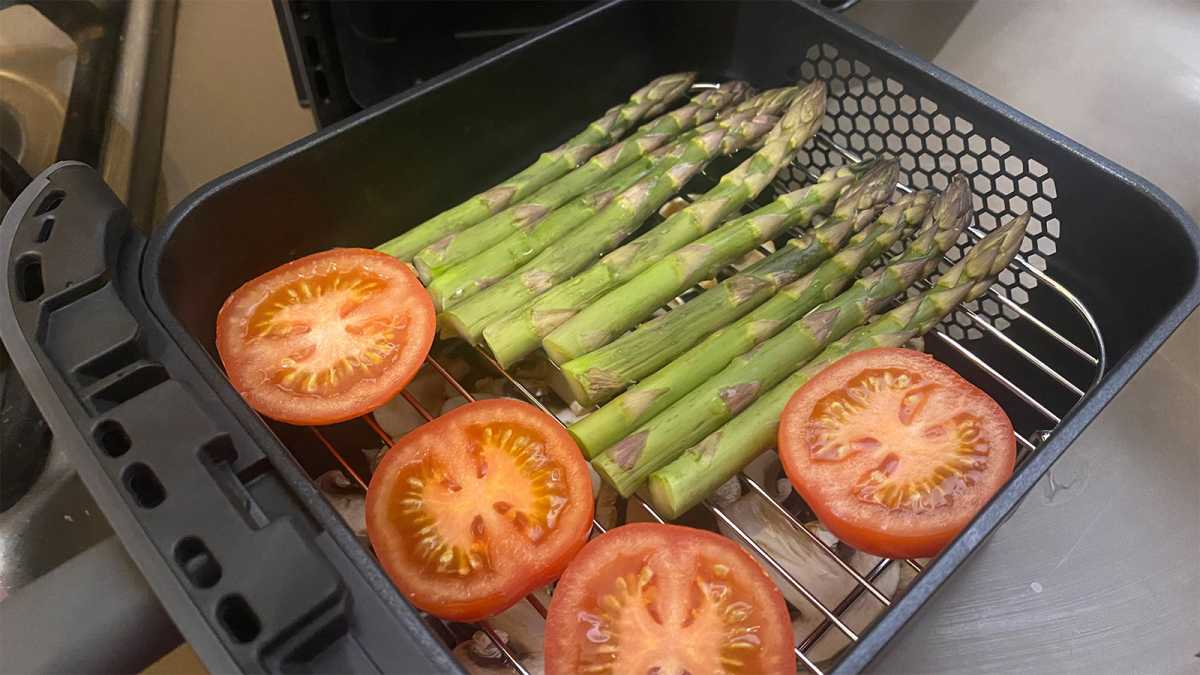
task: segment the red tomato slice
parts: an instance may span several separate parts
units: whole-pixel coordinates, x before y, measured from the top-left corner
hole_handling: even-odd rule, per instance
[[[791,625],[784,597],[759,564],[736,544],[714,533],[674,525],[639,523],[615,528],[588,543],[563,574],[553,593],[545,630],[545,672],[549,675],[584,673],[691,674],[726,673],[795,674],[796,666]]]
[[[948,544],[1012,475],[1015,459],[1015,440],[1012,424],[998,404],[985,393],[927,354],[904,349],[884,348],[853,353],[829,366],[795,393],[782,414],[779,430],[779,450],[782,463],[793,485],[829,530],[849,545],[867,553],[892,558],[932,557]]]
[[[368,536],[383,566],[397,587],[416,606],[442,618],[463,621],[483,619],[506,609],[530,592],[556,578],[586,541],[592,525],[593,500],[587,464],[575,443],[558,421],[530,405],[509,399],[481,400],[455,409],[405,435],[385,454],[369,485],[366,509]]]
[[[357,417],[389,401],[414,378],[432,344],[436,325],[433,303],[415,275],[399,259],[368,249],[334,249],[295,260],[247,282],[228,298],[218,314],[216,336],[217,350],[232,383],[249,405],[267,417],[295,424],[329,424]]]

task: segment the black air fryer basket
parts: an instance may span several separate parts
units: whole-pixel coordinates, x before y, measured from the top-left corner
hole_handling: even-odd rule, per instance
[[[336,452],[371,431],[353,422],[318,430],[268,423],[250,410],[227,383],[213,355],[214,318],[225,296],[246,280],[295,257],[336,246],[371,246],[509,175],[650,78],[676,70],[698,70],[704,80],[744,79],[762,88],[818,77],[830,83],[830,105],[824,130],[779,178],[778,189],[857,155],[890,154],[899,157],[907,186],[941,188],[954,170],[972,177],[977,217],[963,245],[1027,207],[1036,215],[1023,252],[988,295],[947,320],[927,341],[928,348],[997,398],[1013,418],[1024,452],[1014,477],[970,526],[842,656],[837,672],[857,671],[864,666],[1024,497],[1033,484],[1198,303],[1200,296],[1197,231],[1178,205],[1153,186],[914,56],[816,7],[784,3],[617,3],[589,10],[524,41],[505,47],[217,180],[194,193],[147,242],[130,224],[129,214],[90,167],[60,163],[33,180],[5,218],[0,253],[6,263],[0,328],[6,345],[58,439],[73,452],[79,472],[184,635],[214,672],[246,670],[449,672],[459,668],[447,650],[444,629],[409,607],[309,478],[338,466],[358,477],[366,472],[363,458]]]

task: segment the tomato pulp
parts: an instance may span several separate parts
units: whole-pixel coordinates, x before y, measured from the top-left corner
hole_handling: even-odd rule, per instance
[[[399,259],[368,249],[335,249],[294,260],[246,283],[228,298],[217,315],[216,346],[231,382],[251,407],[268,417],[295,424],[329,424],[357,417],[389,401],[414,378],[431,346],[436,326],[432,301],[413,273]]]
[[[965,526],[1011,475],[1015,460],[1015,439],[1012,424],[998,404],[982,391],[927,354],[910,350],[883,348],[854,353],[830,365],[793,395],[781,417],[778,437],[780,457],[791,482],[829,531],[854,548],[879,556],[895,558],[931,557],[941,551]]]
[[[563,574],[553,593],[545,631],[545,662],[547,675],[583,673],[694,673],[795,674],[796,666],[791,625],[784,597],[760,565],[732,541],[713,533],[674,525],[640,523],[615,528],[588,543]]]
[[[442,618],[463,621],[480,620],[504,610],[530,592],[556,578],[586,541],[592,525],[593,499],[586,461],[569,435],[555,419],[528,404],[508,399],[477,401],[455,409],[407,434],[389,449],[373,476],[367,494],[367,526],[369,538],[385,570],[402,593],[416,606]]]

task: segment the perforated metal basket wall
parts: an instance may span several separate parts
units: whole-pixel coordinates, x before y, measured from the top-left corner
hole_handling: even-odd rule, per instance
[[[1045,272],[1047,258],[1055,254],[1061,225],[1054,214],[1055,182],[1048,169],[1035,157],[1017,155],[1003,138],[979,134],[969,117],[940,113],[938,101],[908,93],[900,79],[874,73],[865,62],[841,56],[836,44],[825,42],[807,47],[799,72],[806,79],[819,78],[829,83],[829,101],[823,130],[833,144],[862,156],[892,155],[899,160],[904,183],[916,189],[944,189],[953,173],[962,172],[971,178],[977,226],[988,232],[1000,222],[1029,210],[1034,214],[1020,252],[1031,265]],[[996,287],[1015,304],[1025,305],[1039,280],[1029,271],[1004,270]],[[966,304],[968,308],[991,320],[998,329],[1005,329],[1019,314],[993,297]],[[822,170],[847,161],[845,154],[824,144],[801,151],[797,163]],[[964,312],[957,312],[945,329],[954,339],[978,339],[983,333]],[[952,261],[960,258],[969,239],[966,235],[948,256]]]

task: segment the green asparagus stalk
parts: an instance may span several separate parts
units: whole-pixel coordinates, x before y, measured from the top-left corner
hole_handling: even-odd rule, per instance
[[[779,416],[794,392],[830,364],[851,353],[878,347],[898,347],[933,328],[959,304],[981,296],[1018,251],[1028,220],[1027,213],[1009,222],[984,239],[962,260],[948,271],[931,289],[834,342],[807,364],[777,385],[737,416],[665,467],[653,473],[650,479],[651,500],[655,508],[673,518],[685,512],[738,472],[757,455],[775,444]]]
[[[545,217],[513,231],[503,240],[475,256],[445,271],[427,286],[438,309],[446,309],[454,306],[502,279],[589,218],[595,215],[615,197],[640,179],[675,146],[684,144],[698,132],[692,131],[675,139],[673,143],[639,159],[565,205],[555,210]],[[775,110],[774,98],[779,94],[766,92],[749,99],[739,106],[748,108],[744,113]]]
[[[407,261],[431,243],[475,224],[529,195],[538,188],[570,171],[621,136],[636,122],[649,114],[661,112],[668,103],[685,92],[695,79],[695,73],[685,72],[660,77],[633,93],[625,104],[612,108],[574,137],[555,149],[541,154],[533,164],[504,182],[441,213],[377,248],[381,251]]]
[[[605,291],[631,278],[657,260],[712,230],[719,223],[760,192],[792,157],[795,152],[818,128],[825,109],[825,87],[823,82],[814,82],[802,89],[777,127],[771,132],[762,148],[739,166],[723,176],[717,185],[696,201],[637,239],[617,249],[569,281],[549,290],[528,305],[487,327],[483,336],[500,363],[513,363],[536,349],[543,338]]]
[[[587,404],[602,403],[664,366],[702,340],[717,341],[714,332],[742,317],[776,293],[782,287],[797,280],[838,252],[857,228],[878,214],[897,176],[895,161],[883,162],[848,191],[839,202],[834,216],[805,236],[790,241],[778,251],[695,298],[598,349],[562,365],[563,378],[578,401]],[[580,428],[581,443],[593,454],[622,438],[626,433],[688,391],[677,384],[665,390],[657,385],[635,387],[641,392],[655,391],[653,402],[644,399],[649,394],[639,393],[630,398],[639,408],[633,418],[624,410],[624,402],[590,415]],[[871,227],[895,227],[922,219],[930,198],[929,193],[919,193],[888,208]],[[690,359],[698,362],[681,380],[695,386],[724,366],[733,353],[721,359],[715,355]],[[750,330],[764,340],[764,327],[783,328],[770,322],[740,329],[743,334]],[[842,273],[835,263],[849,259],[844,252],[826,273]],[[865,234],[851,241],[850,250],[857,250],[856,244]],[[883,252],[872,251],[870,260]],[[675,382],[672,374],[667,381]]]
[[[488,248],[516,230],[529,228],[549,213],[607,176],[645,156],[685,130],[710,121],[722,109],[745,98],[751,89],[745,81],[724,82],[719,88],[703,90],[689,104],[667,113],[645,124],[624,140],[593,156],[584,164],[502,211],[460,232],[450,234],[425,248],[413,258],[413,263],[423,281],[427,284],[452,266]],[[436,305],[440,308],[438,291],[429,286]]]
[[[952,218],[938,220],[936,208],[916,239],[901,256],[888,267],[855,283],[853,288],[745,354],[735,357],[725,368],[595,459],[593,466],[623,494],[637,489],[651,472],[667,464],[682,451],[737,414],[757,397],[818,353],[825,345],[860,324],[866,315],[863,310],[873,292],[887,299],[916,279],[922,269],[933,270],[942,253],[936,242],[940,239],[951,244],[965,226],[969,203],[964,202]],[[913,203],[910,195],[888,213],[890,223],[881,218],[856,244],[848,248],[837,262],[844,276],[850,274],[872,250],[886,250],[907,228],[902,215]]]
[[[446,333],[459,336],[473,343],[478,341],[487,325],[524,304],[555,284],[575,273],[618,244],[635,231],[646,217],[674,194],[713,158],[720,153],[734,150],[762,134],[774,123],[775,118],[747,112],[709,123],[685,144],[673,148],[650,173],[615,198],[596,215],[545,249],[510,276],[441,314],[441,323]]]

